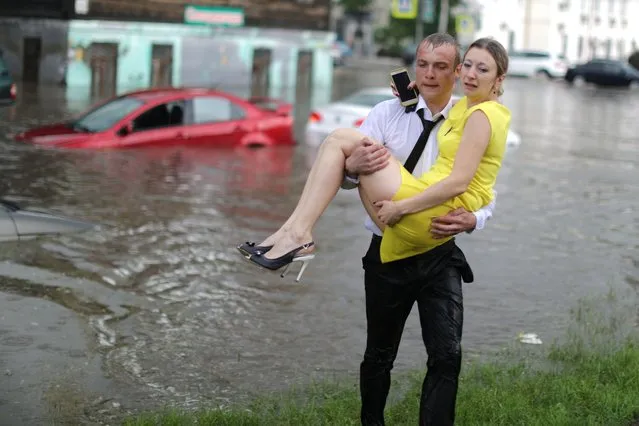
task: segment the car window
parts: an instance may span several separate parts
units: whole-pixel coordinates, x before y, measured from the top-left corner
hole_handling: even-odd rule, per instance
[[[527,52],[525,55],[526,57],[531,58],[541,58],[545,59],[550,58],[550,54],[545,52]]]
[[[621,65],[617,63],[610,62],[608,63],[604,63],[602,67],[604,72],[613,74],[614,73],[621,73],[622,69]]]
[[[603,69],[604,63],[598,60],[592,60],[585,65],[588,70],[593,71],[599,71]]]
[[[536,59],[542,58],[546,58],[544,59],[550,58],[550,54],[546,52],[524,51],[520,51],[516,52],[513,52],[509,53],[509,57],[514,58],[538,58]]]
[[[184,124],[184,101],[174,101],[176,102],[164,103],[153,107],[139,115],[138,117],[133,120],[133,131],[136,132],[167,127],[179,126]]]
[[[357,93],[339,101],[342,103],[372,107],[383,101],[393,99],[392,95],[368,93]]]
[[[214,96],[193,97],[193,124],[199,124],[221,122],[237,120],[245,118],[246,114],[243,109],[226,98]]]
[[[130,113],[143,105],[142,101],[138,99],[130,97],[119,98],[93,109],[73,123],[74,127],[87,132],[99,132],[107,130]]]

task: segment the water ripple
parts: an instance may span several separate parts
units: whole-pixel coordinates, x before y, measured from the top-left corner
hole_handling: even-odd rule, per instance
[[[284,386],[317,374],[355,374],[365,345],[362,258],[370,236],[362,227],[363,210],[355,192],[341,192],[317,225],[318,258],[310,265],[301,284],[249,266],[240,259],[233,247],[239,242],[263,237],[276,228],[294,208],[315,152],[302,147],[256,150],[214,150],[175,148],[110,152],[72,152],[38,149],[7,141],[0,143],[1,190],[4,195],[22,203],[54,209],[104,224],[99,231],[6,249],[0,256],[0,272],[9,282],[0,287],[3,292],[50,299],[85,318],[105,359],[107,373],[126,389],[140,389],[147,402],[206,401],[222,404],[253,393]],[[513,111],[513,128],[522,135],[523,145],[509,150],[498,184],[497,211],[485,230],[458,238],[474,270],[477,282],[465,286],[466,302],[465,348],[469,353],[508,345],[521,329],[537,332],[547,342],[564,328],[570,308],[580,296],[605,293],[609,288],[639,288],[639,188],[635,171],[639,162],[638,125],[633,111],[639,110],[639,94],[619,91],[578,90],[562,85],[514,80],[508,83],[505,101]],[[41,102],[1,111],[0,134],[16,132],[44,118],[60,119],[70,112]],[[396,368],[420,365],[425,360],[418,319],[410,316]],[[9,335],[7,346],[23,344]]]

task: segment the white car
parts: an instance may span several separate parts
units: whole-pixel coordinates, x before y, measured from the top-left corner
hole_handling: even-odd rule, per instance
[[[318,147],[327,136],[335,129],[347,127],[358,128],[371,110],[377,103],[395,98],[390,87],[382,87],[380,88],[371,88],[363,89],[343,99],[338,101],[313,110],[309,116],[305,132],[305,141],[307,145]],[[521,140],[520,136],[510,129],[506,140],[508,146],[515,146],[520,144]],[[460,99],[454,95],[453,99]]]
[[[508,75],[512,76],[531,77],[560,78],[564,78],[570,64],[563,55],[542,51],[534,51],[524,50],[509,53]]]

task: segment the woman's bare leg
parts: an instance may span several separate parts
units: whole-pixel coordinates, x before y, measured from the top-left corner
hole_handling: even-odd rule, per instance
[[[358,188],[361,201],[366,211],[371,219],[378,228],[383,232],[385,225],[379,221],[377,217],[377,213],[379,209],[373,205],[373,201],[370,200],[363,187],[361,184]]]
[[[364,135],[354,129],[339,129],[330,134],[322,144],[308,177],[300,199],[293,213],[281,228],[272,236],[259,245],[274,245],[274,247],[263,256],[270,259],[277,258],[306,243],[312,241],[312,229],[317,221],[339,189],[343,179],[343,172],[346,159],[359,144]],[[401,176],[399,172],[399,165],[395,160],[391,160],[391,165],[376,173],[362,177],[361,182],[367,195],[371,200],[388,199],[396,192],[401,182]],[[383,199],[380,195],[387,195]]]
[[[305,204],[308,198],[310,185],[307,183],[312,179],[317,168],[315,166],[319,160],[320,153],[326,143],[330,140],[334,140],[333,133],[329,135],[320,147],[320,149],[314,162],[301,195],[293,212],[282,226],[274,233],[257,245],[264,247],[271,246],[275,244],[283,233],[290,228],[294,220],[299,213],[300,206]],[[354,137],[347,137],[349,144],[351,141]],[[348,154],[350,155],[354,148],[351,148]],[[364,136],[361,134],[360,139]],[[336,131],[340,133],[340,130]]]

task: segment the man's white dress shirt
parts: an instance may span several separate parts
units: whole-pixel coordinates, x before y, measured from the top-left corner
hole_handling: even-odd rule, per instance
[[[433,116],[422,97],[420,96],[415,112],[406,113],[398,98],[381,102],[373,108],[358,130],[367,136],[383,143],[393,156],[404,164],[423,130],[423,125],[416,111],[420,109],[424,109],[424,119],[434,121],[442,114],[446,119],[453,104],[452,98],[441,112]],[[433,129],[430,134],[424,151],[417,163],[413,172],[414,176],[418,177],[430,169],[437,157],[438,153],[437,133],[444,120],[441,120]],[[496,192],[493,200],[490,204],[473,213],[477,220],[475,229],[483,229],[486,223],[492,216],[495,205]],[[381,236],[381,232],[368,215],[365,222],[365,227],[372,232]],[[356,187],[357,181],[347,177],[341,187],[348,189]]]

